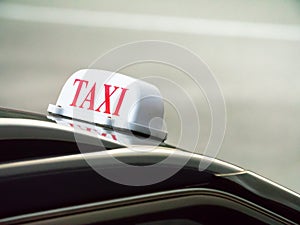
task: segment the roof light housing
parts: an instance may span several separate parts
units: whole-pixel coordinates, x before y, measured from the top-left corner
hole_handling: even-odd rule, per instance
[[[164,140],[166,140],[167,132],[164,128],[163,118],[164,114],[164,105],[162,97],[157,87],[151,84],[118,73],[101,70],[91,69],[86,69],[75,72],[67,81],[61,91],[58,99],[55,105],[49,104],[48,109],[49,113],[104,126],[108,126],[112,128],[124,129],[140,133]]]

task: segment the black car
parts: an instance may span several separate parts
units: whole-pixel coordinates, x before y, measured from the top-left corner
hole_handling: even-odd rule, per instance
[[[136,129],[126,129],[121,126],[115,126],[112,118],[105,124],[90,124],[81,114],[70,116],[58,112],[65,107],[57,104],[57,109],[51,108],[48,115],[43,115],[4,108],[0,109],[0,141],[1,147],[0,170],[0,197],[1,201],[0,224],[123,224],[156,225],[169,224],[173,225],[220,224],[300,224],[300,199],[299,195],[254,173],[222,161],[173,147],[165,143],[164,132],[155,131],[153,136],[136,124]],[[154,173],[158,178],[163,174],[171,174],[174,170],[173,175],[158,182],[150,182]],[[207,163],[208,167],[199,172],[199,162]],[[136,167],[143,168],[151,167],[151,174],[146,171],[135,170]],[[154,145],[156,150],[142,151]],[[110,175],[118,177],[117,181],[109,179]],[[68,96],[74,103],[75,98]],[[171,156],[171,160],[165,160]]]

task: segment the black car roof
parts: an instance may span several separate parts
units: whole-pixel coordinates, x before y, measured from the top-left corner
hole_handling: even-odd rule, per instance
[[[3,157],[0,159],[0,163],[5,163],[21,161],[33,159],[39,159],[52,157],[64,156],[81,153],[91,153],[106,150],[120,149],[121,148],[125,149],[127,146],[124,144],[98,136],[96,137],[87,132],[79,133],[78,135],[78,130],[56,124],[53,120],[49,119],[45,115],[17,110],[0,108],[0,140],[3,147],[2,152]],[[163,142],[160,142],[157,154],[154,159],[149,155],[144,154],[135,156],[144,156],[139,158],[139,160],[147,158],[147,163],[152,164],[156,162],[157,158],[163,157],[167,157],[164,153],[165,150],[171,150],[192,156],[202,157],[197,160],[206,160],[212,162],[212,174],[223,174],[240,172],[244,169],[216,159],[212,160],[211,158],[192,153],[185,150],[176,148]],[[76,142],[79,140],[85,142],[79,144],[85,148],[85,152],[80,152]],[[29,152],[21,149],[26,146],[31,147]],[[2,118],[6,118],[5,122],[1,122]],[[81,136],[79,137],[74,137],[74,132],[77,132],[76,136]],[[101,138],[101,145],[99,145],[99,138]],[[39,152],[37,151],[43,148],[43,152]],[[72,148],[76,148],[76,150],[71,151]],[[58,147],[59,151],[55,151]],[[34,145],[31,144],[35,141]],[[20,156],[20,150],[22,154]]]
[[[23,213],[28,213],[55,208],[66,207],[71,205],[135,195],[159,191],[191,187],[205,187],[228,192],[245,198],[282,215],[292,220],[297,221],[300,209],[300,196],[297,194],[253,173],[219,160],[177,149],[164,143],[160,144],[156,151],[145,153],[133,152],[125,145],[105,138],[101,138],[105,146],[104,150],[109,150],[111,155],[121,161],[131,165],[142,166],[155,165],[158,173],[171,167],[179,167],[179,162],[187,158],[186,164],[172,177],[160,183],[141,187],[135,186],[127,186],[110,181],[102,177],[93,170],[86,161],[85,157],[90,157],[99,160],[99,166],[117,173],[127,170],[122,166],[113,164],[107,160],[105,152],[99,154],[99,149],[89,142],[93,143],[99,139],[86,133],[81,133],[85,139],[90,152],[82,154],[78,149],[74,135],[74,130],[56,124],[43,115],[6,109],[0,109],[0,140],[2,156],[0,163],[0,197],[7,207],[1,210],[0,217],[14,216]],[[199,171],[199,161],[209,162],[209,167],[203,171]],[[172,153],[175,159],[165,164],[161,162]],[[33,199],[38,201],[28,208]]]
[[[0,196],[6,207],[1,210],[0,218],[65,207],[125,197],[170,190],[200,187],[223,191],[243,198],[294,221],[298,221],[300,199],[298,195],[275,184],[251,172],[240,169],[215,159],[205,171],[198,171],[198,164],[200,160],[212,160],[197,154],[191,155],[185,152],[179,152],[175,153],[173,162],[161,163],[168,154],[174,154],[171,149],[160,147],[157,152],[153,152],[142,155],[131,151],[126,148],[122,149],[111,150],[110,155],[123,162],[136,166],[144,166],[153,165],[158,173],[165,172],[174,167],[178,167],[176,158],[180,160],[188,158],[187,163],[173,176],[166,180],[155,184],[143,186],[130,186],[111,181],[100,175],[91,168],[85,158],[96,160],[100,167],[110,173],[120,174],[130,172],[124,164],[115,164],[108,160],[105,154],[88,153],[84,156],[78,154],[74,155],[56,157],[9,163],[0,165]],[[227,173],[219,173],[222,171]]]

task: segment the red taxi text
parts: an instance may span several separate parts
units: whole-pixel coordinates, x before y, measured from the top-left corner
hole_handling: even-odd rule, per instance
[[[95,105],[96,81],[89,90],[88,94],[85,97],[83,101],[78,103],[78,99],[81,92],[83,88],[87,88],[89,83],[87,80],[75,79],[73,85],[73,86],[77,85],[77,89],[74,97],[72,102],[70,106],[82,108],[86,108],[86,109],[113,115],[118,116],[119,116],[119,112],[124,99],[126,93],[128,89],[116,86],[111,87],[113,86],[106,84],[104,84],[104,100],[100,105],[95,107]],[[113,95],[119,92],[120,93],[116,107],[113,111],[113,113],[111,113],[110,99],[112,95]]]

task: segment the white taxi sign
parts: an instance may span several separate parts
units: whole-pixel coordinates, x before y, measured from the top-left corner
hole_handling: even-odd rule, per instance
[[[86,69],[75,72],[67,81],[62,89],[58,99],[55,105],[49,104],[48,108],[48,112],[52,114],[96,124],[138,132],[164,140],[166,137],[167,133],[163,128],[163,121],[164,107],[162,98],[158,89],[154,86],[148,83],[117,73],[102,70],[90,69]]]

